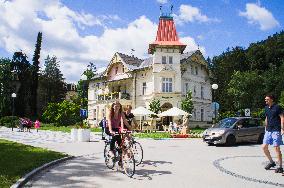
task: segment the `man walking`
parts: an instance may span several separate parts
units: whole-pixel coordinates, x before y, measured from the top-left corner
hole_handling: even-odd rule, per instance
[[[102,129],[102,134],[101,137],[102,135],[102,140],[105,140],[105,130],[107,126],[107,122],[106,117],[103,117],[103,118],[100,122],[99,124]]]
[[[275,149],[277,156],[278,161],[279,163],[279,167],[274,171],[277,173],[283,173],[282,162],[282,154],[279,146],[283,144],[282,137],[283,133],[284,135],[284,116],[283,111],[279,105],[275,104],[275,97],[272,95],[267,95],[265,98],[266,105],[265,110],[266,119],[265,120],[265,125],[266,129],[263,142],[262,148],[264,152],[264,153],[269,160],[269,164],[265,166],[265,169],[268,170],[271,168],[276,166],[276,165],[272,158],[268,149],[268,145],[272,145]]]

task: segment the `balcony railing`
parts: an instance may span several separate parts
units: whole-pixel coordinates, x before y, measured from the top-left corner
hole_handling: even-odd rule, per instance
[[[102,94],[98,95],[98,101],[103,101],[114,100],[123,99],[130,100],[130,94],[128,93],[117,92],[113,92],[113,93]]]

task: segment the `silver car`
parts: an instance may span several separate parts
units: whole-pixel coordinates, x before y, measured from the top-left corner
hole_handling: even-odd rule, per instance
[[[261,144],[264,136],[265,128],[262,124],[260,119],[248,117],[229,117],[231,118],[226,118],[222,120],[216,124],[211,127],[213,128],[206,129],[203,134],[203,141],[209,144],[210,145],[215,144],[219,144],[234,145],[235,143],[244,142],[257,142],[257,143]]]

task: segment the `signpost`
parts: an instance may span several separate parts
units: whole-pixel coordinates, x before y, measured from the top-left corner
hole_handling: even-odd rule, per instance
[[[247,108],[245,110],[245,116],[250,116],[250,110],[251,109]]]
[[[80,109],[80,115],[82,118],[86,118],[87,116],[87,110],[85,109]]]

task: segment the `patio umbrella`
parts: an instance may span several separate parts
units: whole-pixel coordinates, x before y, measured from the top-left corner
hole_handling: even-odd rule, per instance
[[[140,116],[140,130],[142,127],[141,122],[142,116],[147,115],[155,114],[155,113],[149,110],[144,107],[140,106],[141,107],[138,107],[135,109],[131,111],[134,115]]]
[[[188,113],[176,107],[174,107],[170,109],[163,112],[157,115],[161,117],[166,116],[178,116],[189,115]]]

